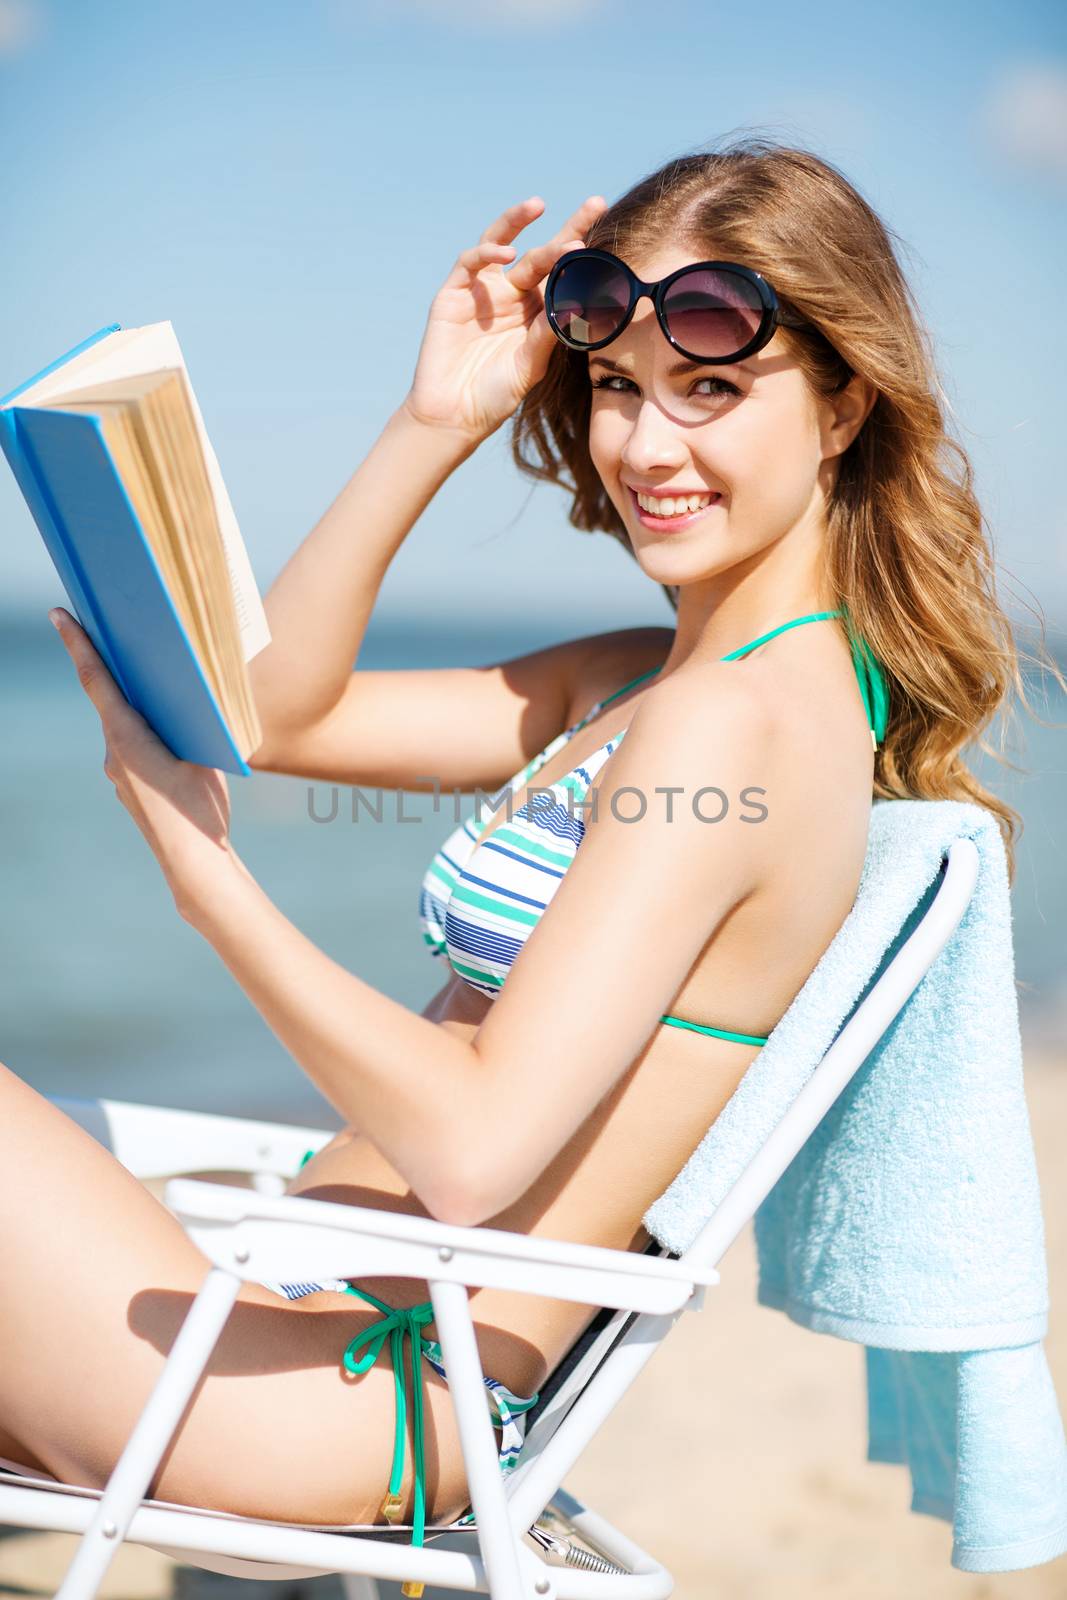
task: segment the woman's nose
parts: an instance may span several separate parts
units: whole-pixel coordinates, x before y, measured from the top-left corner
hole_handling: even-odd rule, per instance
[[[654,467],[677,467],[687,459],[688,453],[685,441],[671,422],[656,405],[648,402],[642,404],[622,451],[622,462],[636,474],[646,473]]]

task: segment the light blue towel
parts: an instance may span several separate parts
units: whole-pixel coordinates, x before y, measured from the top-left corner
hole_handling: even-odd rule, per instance
[[[1048,1297],[1043,1220],[1023,1079],[1006,857],[996,817],[985,808],[955,801],[878,801],[873,803],[867,855],[853,910],[679,1176],[643,1217],[650,1235],[679,1253],[686,1249],[814,1069],[864,994],[914,928],[936,892],[944,850],[958,836],[975,839],[981,859],[975,892],[959,927],[882,1040],[836,1101],[755,1214],[760,1303],[784,1310],[797,1324],[867,1345],[869,1459],[909,1464],[913,1508],[953,1522],[952,1565],[970,1571],[1014,1571],[1067,1553],[1067,1445],[1042,1341],[1047,1330]]]

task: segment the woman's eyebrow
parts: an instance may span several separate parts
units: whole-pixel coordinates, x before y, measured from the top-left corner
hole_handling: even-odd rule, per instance
[[[735,367],[743,371],[744,363],[701,362],[690,360],[684,360],[674,364],[668,371],[668,375],[672,377],[707,368]],[[598,364],[625,376],[632,377],[632,371],[623,365],[597,354],[589,360],[589,367]]]

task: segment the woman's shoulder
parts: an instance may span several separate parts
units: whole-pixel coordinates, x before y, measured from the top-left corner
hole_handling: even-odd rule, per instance
[[[730,670],[730,662],[690,660],[664,678],[653,678],[632,719],[632,726],[646,729],[660,751],[700,772],[709,761],[721,767],[739,768],[752,756],[767,762],[781,744],[774,704],[747,676]]]

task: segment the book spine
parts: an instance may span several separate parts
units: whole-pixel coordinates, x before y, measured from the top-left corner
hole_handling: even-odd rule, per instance
[[[86,576],[75,551],[66,538],[61,522],[42,479],[35,470],[32,449],[19,430],[17,418],[9,411],[0,411],[0,442],[21,491],[29,507],[79,621],[127,699],[131,699]]]

